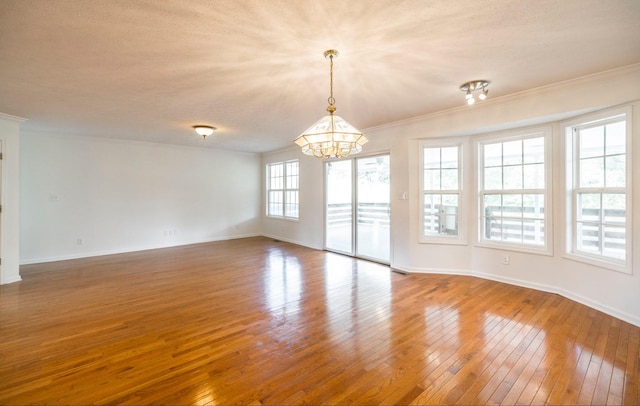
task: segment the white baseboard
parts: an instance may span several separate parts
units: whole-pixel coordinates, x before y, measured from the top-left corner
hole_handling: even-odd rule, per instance
[[[20,276],[13,276],[15,277],[10,277],[5,280],[2,281],[2,285],[18,282],[22,280]]]
[[[556,294],[564,297],[634,325],[640,327],[640,317],[611,307],[578,294],[567,289],[545,284],[536,283],[519,279],[490,274],[479,271],[452,269],[426,268],[400,267],[394,265],[392,268],[400,270],[404,272],[411,273],[441,274],[450,275],[471,276],[494,281]]]
[[[311,249],[318,250],[323,250],[323,247],[317,247],[302,243],[298,241],[280,237],[281,236],[277,236],[269,234],[262,234],[263,237],[269,238],[289,243],[306,247]]]
[[[86,258],[107,255],[121,254],[135,252],[174,247],[211,242],[222,241],[245,238],[256,237],[261,236],[261,234],[254,233],[248,234],[219,237],[201,240],[188,240],[173,242],[170,244],[166,244],[154,246],[141,246],[124,249],[105,250],[85,252],[81,253],[39,258],[22,261],[21,260],[20,265],[26,265],[49,262]]]

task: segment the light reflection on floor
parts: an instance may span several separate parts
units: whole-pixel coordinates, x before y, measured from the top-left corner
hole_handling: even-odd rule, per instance
[[[300,311],[300,302],[302,294],[301,268],[297,257],[284,253],[279,250],[271,250],[269,253],[267,266],[264,273],[265,282],[264,285],[264,291],[267,307],[273,315],[286,315],[290,316],[294,315]]]
[[[379,333],[385,333],[382,340],[378,338],[377,345],[389,345],[389,338],[391,303],[391,280],[389,267],[374,263],[358,260],[338,254],[327,254],[325,265],[325,299],[330,323],[328,327],[330,337],[337,342],[341,342],[345,351],[357,351],[367,345],[367,329],[375,329],[379,338]],[[354,336],[355,340],[344,340],[344,336]],[[372,301],[370,295],[375,295],[376,299]]]

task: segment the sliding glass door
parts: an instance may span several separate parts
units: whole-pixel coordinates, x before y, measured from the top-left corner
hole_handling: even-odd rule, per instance
[[[354,238],[353,231],[353,175],[353,165],[352,160],[344,160],[340,161],[332,161],[325,163],[326,189],[325,226],[325,245],[328,250],[353,255],[353,242]]]
[[[390,263],[390,183],[389,154],[369,157],[355,158],[325,163],[326,188],[325,247],[329,250],[386,263]]]
[[[389,155],[361,158],[356,159],[357,168],[356,207],[356,256],[374,259],[388,264],[390,260],[390,200]]]

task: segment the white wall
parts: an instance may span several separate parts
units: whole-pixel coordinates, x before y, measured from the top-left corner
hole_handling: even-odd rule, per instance
[[[600,268],[564,258],[564,227],[562,170],[563,158],[560,152],[562,136],[559,132],[559,120],[638,100],[640,96],[640,64],[500,98],[490,98],[471,107],[466,105],[461,93],[460,108],[364,130],[371,143],[365,145],[363,154],[386,150],[391,151],[392,241],[392,267],[411,272],[466,274],[558,293],[640,326],[640,185],[640,103],[635,102],[633,108],[634,142],[632,146],[633,172],[634,176],[633,237],[632,255],[635,261],[632,275]],[[418,142],[425,139],[456,136],[472,141],[479,135],[511,128],[520,128],[544,123],[552,126],[554,145],[553,256],[508,251],[512,263],[507,266],[501,264],[503,250],[476,246],[477,224],[474,190],[470,191],[468,224],[469,242],[465,245],[419,244],[419,169]],[[322,232],[323,224],[310,217],[323,214],[323,197],[314,191],[314,199],[306,198],[301,207],[307,214],[294,226],[282,226],[276,221],[264,220],[264,231],[271,236],[314,247],[323,245],[313,237]],[[301,176],[301,185],[320,187],[323,181],[322,161],[300,155],[294,148],[268,156],[266,161],[300,158],[300,162],[313,169]],[[408,193],[408,200],[400,199],[404,191]],[[476,176],[472,167],[467,175]]]
[[[20,135],[20,124],[26,120],[0,113],[0,145],[3,158],[0,162],[1,175],[0,180],[0,204],[2,208],[0,215],[0,256],[2,260],[0,267],[0,284],[16,282],[21,280],[19,273],[20,227],[20,203],[19,199],[20,187],[19,171]]]
[[[200,148],[75,136],[65,136],[42,133],[23,133],[21,139],[21,235],[20,260],[22,264],[155,248],[257,235],[261,235],[260,186],[261,164],[259,155]]]

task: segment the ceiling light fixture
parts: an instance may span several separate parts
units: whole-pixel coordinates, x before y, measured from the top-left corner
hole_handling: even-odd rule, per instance
[[[488,93],[488,86],[491,82],[487,80],[473,80],[465,83],[460,86],[460,90],[466,93],[465,98],[469,106],[475,103],[473,92],[477,90],[482,92],[477,96],[481,100],[486,100]]]
[[[327,158],[334,157],[339,158],[344,157],[361,152],[363,143],[364,144],[368,141],[364,134],[354,127],[341,117],[333,114],[336,110],[333,94],[333,59],[339,55],[338,50],[328,50],[324,52],[324,56],[330,60],[330,96],[328,100],[329,105],[326,110],[330,113],[316,122],[298,137],[293,141],[302,148],[302,152],[307,155],[311,155],[320,158]]]
[[[205,140],[207,136],[208,136],[212,134],[216,129],[215,127],[203,125],[194,125],[193,127],[197,134],[201,135]]]

